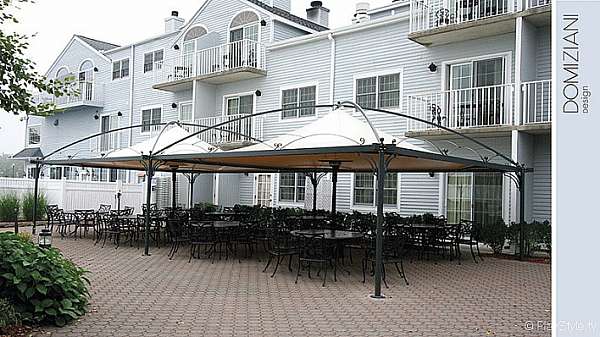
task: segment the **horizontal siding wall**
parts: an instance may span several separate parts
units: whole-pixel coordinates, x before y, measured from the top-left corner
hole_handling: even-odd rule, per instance
[[[551,52],[552,54],[551,41],[551,26],[545,26],[537,28],[536,40],[537,44],[536,55],[536,69],[537,79],[550,79],[552,76],[552,59]]]
[[[302,36],[307,34],[304,30],[299,29],[278,21],[274,21],[273,42],[277,42],[292,38]]]
[[[552,192],[551,143],[551,135],[535,136],[534,146],[535,150],[534,159],[533,188],[533,219],[540,221],[551,220],[552,210]]]

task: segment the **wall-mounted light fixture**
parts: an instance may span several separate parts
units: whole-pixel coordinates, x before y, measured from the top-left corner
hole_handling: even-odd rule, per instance
[[[172,103],[171,107],[174,109],[176,109],[178,106],[178,104],[176,103]]]
[[[95,120],[98,120],[99,119],[99,115],[97,114],[95,114],[94,117]]]
[[[59,126],[59,121],[57,118],[55,121],[54,119],[53,125],[55,126]]]
[[[262,92],[260,90],[256,90],[255,93],[255,94],[257,97],[261,97],[262,96]]]
[[[432,178],[436,177],[435,176],[435,173],[433,172],[429,172],[429,176]]]
[[[264,19],[260,21],[261,26],[263,26],[263,27],[267,25],[267,23]]]
[[[122,117],[123,115],[121,111],[118,111],[117,115],[118,117]]]
[[[100,70],[96,67],[94,67],[93,70],[94,72],[98,72]]]
[[[180,48],[178,44],[175,44],[173,48],[175,49],[173,50],[179,50]]]
[[[437,70],[437,65],[436,65],[432,62],[428,67],[428,68],[430,71],[431,72],[436,72]]]

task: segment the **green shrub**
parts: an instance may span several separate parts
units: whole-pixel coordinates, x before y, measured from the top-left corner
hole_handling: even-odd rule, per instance
[[[16,310],[14,306],[7,300],[3,298],[0,298],[0,329],[9,326],[18,325],[20,324],[19,315]]]
[[[502,251],[505,243],[507,231],[507,227],[503,219],[500,218],[495,221],[484,225],[480,225],[480,236],[479,240],[484,243],[490,246],[495,254],[500,254]]]
[[[547,221],[543,222],[533,221],[535,222],[523,224],[524,250],[524,256],[531,256],[536,251],[540,251],[543,245],[547,250],[551,250],[551,224]],[[512,223],[508,231],[508,237],[511,244],[520,247],[520,229],[521,227],[519,223]]]
[[[12,194],[6,194],[1,196],[0,197],[0,221],[8,222],[9,221],[14,222],[18,215],[20,206],[20,201],[16,195]]]
[[[23,198],[23,211],[24,219],[28,221],[33,220],[33,216],[34,194],[31,192],[27,192]],[[36,210],[37,216],[37,220],[43,220],[45,216],[45,212],[47,204],[47,199],[43,193],[38,193],[38,205]]]
[[[207,213],[214,212],[217,210],[217,206],[213,204],[209,203],[202,202],[194,205],[194,208],[199,210],[204,213]]]
[[[87,287],[89,283],[85,275],[87,272],[62,256],[58,250],[53,248],[43,249],[30,242],[21,239],[13,233],[0,233],[0,296],[9,299],[21,315],[23,321],[35,324],[54,324],[62,326],[84,314],[88,304],[89,293]]]

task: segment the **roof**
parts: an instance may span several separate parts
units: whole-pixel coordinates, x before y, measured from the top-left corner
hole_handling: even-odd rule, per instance
[[[11,158],[15,159],[25,159],[38,158],[42,158],[43,154],[40,148],[38,147],[34,147],[36,148],[26,148],[22,150],[16,154]]]
[[[111,43],[94,39],[80,35],[74,35],[85,42],[95,49],[100,52],[102,52],[116,48],[120,47],[121,46]]]
[[[329,30],[329,28],[308,20],[295,15],[287,11],[274,6],[270,6],[259,0],[247,0],[247,1],[256,5],[272,13],[281,17],[308,28],[317,31],[324,31]]]

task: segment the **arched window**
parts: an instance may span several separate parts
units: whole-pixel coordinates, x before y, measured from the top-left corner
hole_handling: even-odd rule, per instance
[[[62,67],[57,71],[56,75],[56,79],[60,80],[64,80],[69,74],[69,72],[68,68],[64,67]]]
[[[197,44],[198,39],[207,34],[206,28],[199,26],[194,26],[188,30],[184,36],[183,41],[183,51],[182,49],[183,54],[190,54],[199,49],[198,42]]]
[[[88,71],[94,70],[93,69],[94,65],[93,64],[90,60],[86,60],[81,64],[80,69],[81,72]]]
[[[256,41],[258,41],[259,37],[259,16],[255,12],[247,10],[249,11],[244,11],[236,15],[231,22],[230,27],[229,41],[232,42],[240,41],[246,39]]]
[[[79,68],[78,78],[79,86],[79,91],[82,98],[86,100],[92,100],[93,96],[94,68],[92,61],[88,60],[84,60],[81,64]]]
[[[197,39],[198,38],[206,34],[207,34],[207,32],[205,28],[201,26],[196,26],[192,28],[185,34],[184,38],[184,42]]]

